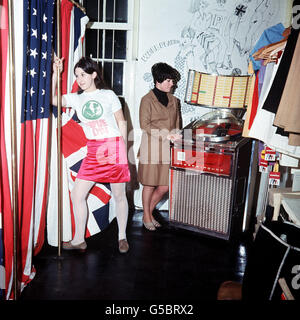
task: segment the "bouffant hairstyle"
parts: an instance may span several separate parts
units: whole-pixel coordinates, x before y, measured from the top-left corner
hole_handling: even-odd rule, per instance
[[[152,74],[154,82],[155,85],[157,83],[155,82],[161,83],[167,79],[172,79],[176,84],[180,79],[180,75],[178,71],[177,70],[166,63],[159,62],[159,63],[154,64],[151,69]]]

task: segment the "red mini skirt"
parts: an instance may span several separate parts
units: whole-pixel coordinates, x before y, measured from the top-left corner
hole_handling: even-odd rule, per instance
[[[127,157],[126,146],[122,137],[114,137],[112,138],[108,138],[97,140],[88,140],[87,145],[87,155],[82,162],[80,169],[77,175],[77,178],[84,180],[92,181],[102,183],[121,183],[130,181],[130,175]]]

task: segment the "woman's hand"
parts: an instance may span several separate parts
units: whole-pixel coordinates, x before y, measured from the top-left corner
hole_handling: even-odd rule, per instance
[[[170,133],[169,135],[168,133],[167,139],[171,141],[172,142],[173,142],[182,138],[182,135],[178,133]]]
[[[63,70],[63,62],[64,58],[62,57],[61,59],[59,58],[55,55],[54,57],[53,66],[53,75],[57,75],[58,71],[59,71],[60,74]]]
[[[57,106],[58,103],[57,100],[56,90],[57,86],[58,76],[57,78],[58,72],[61,73],[63,69],[63,62],[64,58],[58,58],[55,54],[54,56],[53,66],[52,83],[52,104],[53,106]],[[65,101],[63,97],[62,96],[61,103],[62,101],[62,106],[65,106]]]

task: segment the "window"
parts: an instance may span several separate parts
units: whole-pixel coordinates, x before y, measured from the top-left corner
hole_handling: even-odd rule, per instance
[[[124,91],[125,65],[127,61],[128,35],[128,31],[132,30],[131,24],[129,23],[128,10],[132,0],[82,0],[81,3],[85,7],[87,16],[89,17],[90,21],[87,27],[85,40],[85,55],[91,57],[98,63],[103,74],[103,76],[108,85],[110,85],[117,95],[124,96]]]

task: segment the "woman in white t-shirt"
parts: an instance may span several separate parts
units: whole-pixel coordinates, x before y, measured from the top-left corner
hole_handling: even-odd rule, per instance
[[[118,239],[119,241],[119,251],[123,253],[127,252],[129,248],[126,236],[126,230],[128,215],[128,204],[125,189],[125,185],[130,179],[125,141],[126,141],[126,124],[119,99],[113,91],[106,88],[97,64],[90,58],[82,57],[74,67],[74,71],[80,90],[75,93],[69,93],[62,96],[61,103],[62,107],[69,107],[74,109],[86,136],[87,140],[87,156],[82,162],[80,169],[76,177],[75,183],[71,193],[71,197],[74,210],[75,222],[75,233],[74,237],[71,241],[63,243],[62,248],[66,250],[78,250],[85,251],[87,247],[84,236],[85,234],[88,213],[86,200],[89,192],[96,182],[103,183],[110,183],[112,194],[116,203],[116,213],[119,231]],[[52,103],[55,107],[57,103],[56,89],[57,85],[57,76],[58,70],[62,71],[63,59],[55,58],[53,66],[52,89]]]

